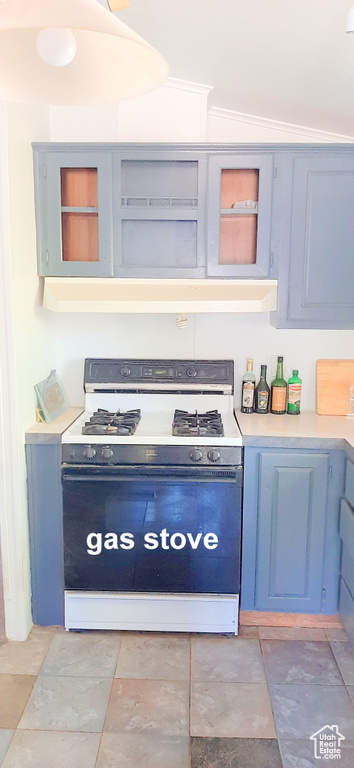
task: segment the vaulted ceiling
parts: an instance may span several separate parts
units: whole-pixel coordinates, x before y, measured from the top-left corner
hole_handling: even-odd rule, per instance
[[[347,12],[354,0],[130,0],[130,7],[117,13],[118,17],[160,51],[169,62],[171,77],[213,86],[210,96],[210,105],[350,136],[354,136],[354,34],[345,33]],[[106,0],[98,0],[102,5],[107,6]]]

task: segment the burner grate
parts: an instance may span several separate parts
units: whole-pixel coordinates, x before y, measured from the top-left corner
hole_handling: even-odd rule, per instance
[[[141,411],[138,409],[122,412],[119,410],[116,412],[110,412],[104,409],[99,409],[93,413],[88,422],[86,422],[82,429],[82,434],[95,435],[130,435],[134,434],[141,417]]]
[[[197,412],[191,413],[181,410],[175,410],[172,428],[172,435],[177,436],[224,436],[224,430],[221,415],[216,409],[202,414]]]

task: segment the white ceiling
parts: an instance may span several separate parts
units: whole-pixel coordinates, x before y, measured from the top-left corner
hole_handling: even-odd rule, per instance
[[[354,34],[345,33],[347,12],[354,0],[130,0],[130,7],[117,13],[118,17],[160,51],[169,62],[171,77],[212,86],[208,105],[347,135],[354,136]],[[107,6],[106,0],[98,0],[102,5]]]

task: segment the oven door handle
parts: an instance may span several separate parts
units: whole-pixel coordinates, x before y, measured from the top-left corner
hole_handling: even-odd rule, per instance
[[[211,468],[207,467],[191,468],[176,468],[174,472],[172,467],[164,468],[150,467],[142,472],[136,467],[132,468],[122,467],[118,468],[114,467],[107,468],[106,472],[100,467],[92,466],[83,469],[78,467],[63,468],[62,481],[83,482],[126,482],[130,481],[139,482],[154,482],[158,483],[167,482],[175,483],[196,482],[216,482],[231,483],[242,486],[243,472],[241,466],[229,468],[219,467]]]

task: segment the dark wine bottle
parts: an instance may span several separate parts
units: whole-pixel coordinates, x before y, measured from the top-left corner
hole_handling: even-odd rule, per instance
[[[259,383],[257,385],[255,390],[254,405],[254,411],[259,414],[269,413],[270,403],[270,389],[266,381],[267,367],[266,365],[261,365],[261,371]]]

